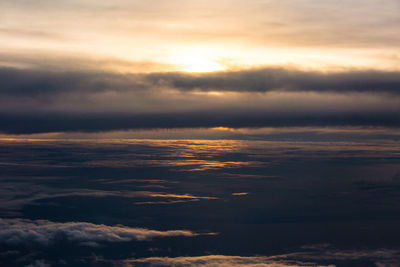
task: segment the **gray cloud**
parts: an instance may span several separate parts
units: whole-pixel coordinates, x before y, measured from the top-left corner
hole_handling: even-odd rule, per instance
[[[2,68],[0,72],[0,132],[7,133],[69,132],[74,131],[88,132],[118,130],[165,128],[193,128],[225,126],[235,128],[243,127],[310,126],[350,125],[361,126],[400,126],[400,81],[398,72],[366,71],[354,71],[331,73],[310,72],[279,68],[269,68],[228,72],[194,74],[184,73],[120,74],[105,72],[66,72],[61,71],[47,72],[40,70]]]
[[[299,112],[299,114],[283,114],[272,112],[255,110],[251,112],[245,112],[241,113],[237,111],[218,112],[211,111],[197,114],[191,113],[183,113],[132,115],[128,114],[112,113],[89,114],[85,113],[79,114],[48,114],[44,113],[28,114],[0,114],[1,127],[0,131],[4,133],[13,134],[25,134],[47,132],[67,132],[78,131],[91,132],[136,129],[179,128],[216,127],[222,126],[234,128],[249,127],[263,127],[268,126],[272,127],[303,126],[330,126],[334,125],[343,126],[353,125],[360,126],[377,126],[400,127],[400,119],[398,113],[384,112],[380,113],[370,112],[359,113],[355,112],[351,112],[339,114],[327,114],[322,111],[318,114]]]
[[[29,97],[40,96],[45,96],[77,92],[81,94],[108,91],[126,92],[142,90],[171,88],[186,91],[248,92],[290,91],[347,93],[356,92],[387,93],[400,94],[400,71],[352,70],[326,73],[315,71],[306,71],[276,67],[267,68],[209,73],[190,73],[176,72],[141,74],[119,74],[108,72],[49,71],[26,69],[0,68],[0,94],[7,96]]]
[[[304,71],[292,69],[276,68],[268,68],[236,71],[199,74],[176,73],[158,74],[150,74],[146,77],[157,84],[162,84],[183,90],[220,91],[255,92],[282,91],[303,91],[326,92],[338,92],[342,93],[357,92],[390,93],[400,94],[400,73],[396,71],[389,72],[379,71],[347,71],[331,73],[326,73],[314,71]]]

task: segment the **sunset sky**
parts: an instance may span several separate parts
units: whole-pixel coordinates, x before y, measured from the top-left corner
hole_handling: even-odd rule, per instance
[[[399,111],[400,59],[398,48],[400,44],[400,3],[394,0],[316,1],[311,0],[255,1],[99,1],[1,1],[0,32],[0,95],[0,109],[1,131],[5,134],[64,132],[88,132],[143,129],[218,127],[232,128],[294,126],[316,126],[383,127],[400,125]]]
[[[41,0],[0,0],[0,267],[231,267],[400,267],[400,0]]]
[[[0,5],[2,11],[0,32],[2,40],[1,45],[2,65],[22,68],[70,70],[90,69],[121,73],[166,72],[176,71],[199,72],[251,68],[274,65],[295,68],[316,69],[326,71],[347,68],[390,70],[399,70],[399,58],[398,49],[400,38],[398,34],[400,22],[398,15],[400,8],[398,1],[392,0],[318,1],[308,0],[274,1],[262,0],[240,1],[236,0],[208,1],[193,1],[189,0],[175,1],[89,1],[2,1]]]

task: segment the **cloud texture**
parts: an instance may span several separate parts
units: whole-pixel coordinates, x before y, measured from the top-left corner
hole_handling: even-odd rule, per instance
[[[154,128],[190,128],[222,126],[236,128],[244,127],[332,125],[379,126],[400,126],[400,81],[398,72],[370,71],[347,71],[327,73],[280,68],[270,68],[225,72],[196,74],[184,73],[121,74],[106,72],[51,71],[2,68],[0,72],[0,131],[4,133],[27,133],[77,131],[103,131]]]
[[[286,254],[270,256],[255,256],[251,257],[218,255],[212,255],[188,257],[178,257],[174,258],[166,257],[156,257],[125,260],[125,266],[172,266],[177,267],[190,266],[203,267],[224,266],[271,267],[320,266],[333,267],[337,265],[329,263],[339,263],[344,261],[363,260],[374,260],[377,266],[396,266],[399,259],[399,251],[386,249],[368,250],[337,250],[329,248],[318,248],[314,250],[303,252],[297,252]]]
[[[141,228],[134,228],[122,226],[108,226],[100,224],[95,224],[83,222],[77,222],[59,223],[42,220],[35,221],[20,219],[0,219],[0,242],[10,245],[16,245],[32,243],[43,245],[50,245],[56,241],[64,239],[69,241],[81,243],[94,242],[126,242],[135,240],[140,241],[150,240],[154,238],[183,236],[186,237],[192,237],[200,235],[191,231],[183,230],[178,230],[160,231]]]

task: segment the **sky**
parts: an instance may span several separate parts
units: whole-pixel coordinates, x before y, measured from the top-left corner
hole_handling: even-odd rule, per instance
[[[359,266],[394,267],[400,264],[400,144],[400,0],[146,0],[0,0],[0,266],[33,267],[97,266],[252,267],[355,267]]]
[[[400,5],[396,0],[374,1],[314,1],[310,0],[274,1],[115,1],[86,1],[1,1],[0,34],[2,41],[0,45],[0,110],[1,132],[6,135],[25,134],[120,131],[143,129],[203,128],[322,127],[398,127],[400,123],[399,113],[400,57],[398,50],[400,23],[398,16]]]
[[[1,35],[3,40],[0,51],[6,56],[3,65],[30,66],[37,64],[54,64],[61,68],[80,68],[86,66],[120,72],[179,71],[209,71],[277,64],[307,68],[315,67],[327,69],[344,67],[389,69],[398,69],[399,57],[397,49],[399,42],[398,31],[400,22],[398,18],[399,6],[398,1],[392,0],[378,1],[374,0],[332,1],[297,0],[291,1],[240,1],[236,0],[210,1],[128,1],[2,1]]]

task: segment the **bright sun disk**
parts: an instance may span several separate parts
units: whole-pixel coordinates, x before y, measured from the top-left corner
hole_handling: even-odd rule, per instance
[[[183,66],[182,71],[189,72],[211,72],[225,70],[223,69],[225,68],[216,62],[206,60],[202,59],[198,59],[194,60],[190,60],[190,62],[184,63]]]
[[[170,58],[169,62],[177,66],[177,70],[187,72],[212,72],[225,70],[225,67],[219,63],[219,56],[220,52],[209,48],[204,47],[200,48],[183,49],[177,53],[176,53]]]

